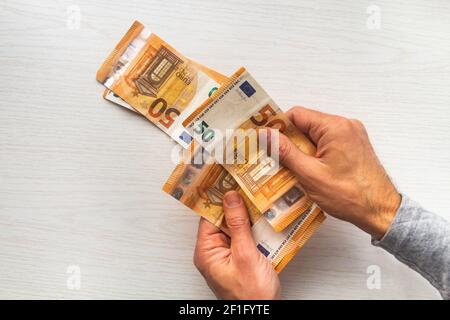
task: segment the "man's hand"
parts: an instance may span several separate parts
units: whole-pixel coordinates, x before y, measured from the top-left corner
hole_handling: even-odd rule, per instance
[[[223,204],[226,222],[230,231],[230,238],[222,232],[215,226],[202,218],[199,225],[197,242],[194,257],[194,263],[218,298],[225,299],[275,299],[280,298],[280,285],[278,276],[268,259],[261,254],[256,247],[251,230],[248,214],[242,199],[238,192],[232,191],[225,194]]]
[[[372,235],[375,239],[379,239],[386,233],[401,202],[401,198],[379,161],[372,147],[363,124],[357,120],[352,120],[299,107],[295,107],[288,111],[287,115],[295,126],[307,136],[317,147],[316,156],[309,156],[300,151],[287,137],[280,134],[280,161],[298,176],[301,184],[310,198],[314,201],[326,212],[335,217],[352,223]]]

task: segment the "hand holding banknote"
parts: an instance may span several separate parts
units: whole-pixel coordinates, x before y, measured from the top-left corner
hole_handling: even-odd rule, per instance
[[[307,193],[324,211],[337,218],[350,222],[370,234],[376,239],[380,239],[387,231],[400,204],[400,196],[374,152],[363,124],[357,120],[352,120],[299,107],[295,107],[286,113],[293,124],[312,140],[318,148],[315,156],[308,155],[299,150],[286,136],[280,135],[280,161],[293,172],[297,175]]]
[[[227,299],[275,299],[280,298],[280,285],[278,275],[272,266],[270,261],[256,248],[252,233],[248,214],[243,201],[238,192],[230,191],[224,197],[224,207],[225,218],[229,229],[230,237],[226,235],[217,227],[202,217],[200,221],[197,243],[194,258],[194,263],[205,278],[208,284],[218,298]]]

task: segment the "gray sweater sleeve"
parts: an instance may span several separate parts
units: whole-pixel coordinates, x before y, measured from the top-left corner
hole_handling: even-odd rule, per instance
[[[383,248],[392,254],[399,260],[418,272],[430,282],[440,293],[444,299],[450,299],[450,223],[444,219],[424,209],[418,204],[403,194],[400,207],[389,229],[382,239],[378,241],[372,240],[373,244]]]

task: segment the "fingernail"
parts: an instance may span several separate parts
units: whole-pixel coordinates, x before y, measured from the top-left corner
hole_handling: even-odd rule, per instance
[[[229,192],[225,194],[224,198],[224,202],[225,204],[228,208],[232,208],[236,207],[240,205],[242,200],[238,192],[232,191],[234,192]]]

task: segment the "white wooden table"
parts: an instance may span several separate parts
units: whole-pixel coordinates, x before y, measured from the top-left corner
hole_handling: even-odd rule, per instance
[[[95,80],[95,71],[135,18],[143,22],[185,54],[228,75],[245,65],[283,108],[299,104],[360,119],[365,123],[379,156],[399,188],[431,210],[450,218],[450,63],[450,4],[447,0],[361,1],[217,1],[89,0],[53,1],[0,0],[0,7],[0,224],[0,298],[187,298],[214,298],[192,263],[198,217],[160,190],[173,167],[169,156],[174,143],[146,120],[101,99],[102,88]],[[351,225],[329,218],[281,276],[285,297],[291,299],[334,298],[353,299],[434,299],[440,296],[426,281],[382,250],[371,245],[368,236]],[[367,289],[367,267],[377,265],[381,272],[381,289]],[[78,290],[75,279],[79,267],[81,285]],[[77,25],[77,9],[81,19]]]

